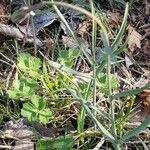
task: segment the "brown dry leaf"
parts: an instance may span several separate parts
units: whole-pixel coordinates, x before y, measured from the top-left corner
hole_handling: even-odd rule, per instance
[[[8,19],[6,15],[6,7],[4,5],[0,4],[0,22],[1,22],[5,23],[7,20]]]
[[[64,36],[62,36],[63,43],[65,47],[73,48],[77,48],[78,47],[78,43],[76,42],[75,41],[72,37]]]
[[[135,121],[142,122],[146,119],[150,119],[150,89],[148,89],[144,90],[141,94],[140,92],[136,97],[136,99],[135,99],[137,104],[140,104],[140,112],[135,115],[132,119],[132,121],[137,122]]]
[[[148,90],[144,90],[142,93],[138,94],[136,99],[142,104],[142,106],[147,108],[149,110],[146,110],[150,113],[150,89],[146,89]],[[149,115],[150,115],[150,114],[149,114]]]
[[[84,37],[85,34],[89,33],[90,29],[91,31],[92,24],[91,20],[87,20],[79,24],[77,30],[76,29],[77,34],[81,36],[82,37]]]
[[[67,47],[72,48],[75,49],[73,48],[78,48],[79,46],[77,42],[71,37],[67,36],[62,36],[64,46]],[[88,48],[89,46],[88,42],[86,40],[79,38],[81,39],[79,39],[81,43],[86,47],[84,48]]]
[[[133,52],[135,47],[141,48],[141,43],[142,37],[133,27],[129,25],[128,28],[129,41],[128,42],[128,48]]]
[[[5,9],[4,5],[0,4],[0,15],[5,15]]]
[[[120,13],[116,12],[114,13],[108,10],[107,12],[106,10],[106,15],[109,21],[110,25],[114,27],[119,24],[121,23],[119,22],[121,22],[123,17]]]
[[[150,79],[149,79],[142,77],[138,79],[139,80],[134,83],[134,87],[142,88],[144,86],[150,82]],[[146,73],[147,74],[148,74],[148,70],[147,73],[145,67],[144,69]],[[149,73],[150,73],[150,72],[149,71]]]

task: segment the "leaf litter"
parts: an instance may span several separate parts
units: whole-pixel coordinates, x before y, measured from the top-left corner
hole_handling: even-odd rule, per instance
[[[143,18],[144,18],[141,12],[147,15],[149,11],[147,5],[148,1],[147,1],[141,3],[146,5],[145,6],[145,10],[139,6],[139,11],[132,10],[130,14],[132,15],[130,22],[130,24],[128,27],[128,48],[131,52],[131,54],[135,60],[142,61],[143,61],[143,64],[140,64],[140,68],[139,66],[134,68],[135,72],[129,69],[131,69],[136,64],[132,63],[127,66],[127,70],[132,78],[135,79],[134,85],[133,85],[132,81],[127,81],[130,82],[126,88],[129,88],[130,86],[139,87],[144,81],[140,80],[144,78],[145,83],[149,83],[148,77],[149,79],[148,73],[146,74],[145,72],[141,72],[142,75],[139,74],[141,67],[148,72],[150,72],[149,68],[150,66],[146,65],[145,66],[145,61],[144,57],[149,62],[150,55],[149,46],[149,34],[146,34],[149,32],[148,27],[148,23],[142,23],[144,22]],[[46,29],[51,30],[57,21],[58,24],[62,22],[57,18],[57,14],[55,13],[52,14],[48,13],[43,13],[36,17],[35,22],[37,37],[36,37],[40,42],[40,44],[36,44],[41,48],[45,42],[44,43],[45,39],[44,40],[40,37],[42,32],[43,36],[47,36],[46,33]],[[132,120],[133,124],[144,121],[146,118],[150,119],[150,92],[149,89],[145,90],[141,93],[137,94],[135,100],[135,108],[138,104],[140,112],[135,115],[131,120]],[[10,40],[12,35],[18,40],[18,39],[23,41],[26,33],[28,35],[26,40],[27,44],[31,37],[32,41],[28,43],[34,44],[34,40],[32,30],[29,30],[29,35],[26,29],[26,22],[17,26],[12,26],[10,25],[8,26],[7,22],[4,22],[4,18],[2,18],[1,23],[1,28],[0,33],[7,36],[6,37],[6,38],[10,37]],[[84,43],[85,47],[90,50],[90,46],[89,37],[91,36],[90,33],[92,27],[91,22],[91,20],[80,21],[82,20],[82,19],[78,22],[74,21],[70,22],[74,25],[75,28],[73,29],[77,34],[81,40],[82,43]],[[106,15],[108,18],[109,24],[112,28],[116,28],[117,29],[120,24],[122,19],[122,15],[119,13],[115,13],[110,10],[106,10]],[[66,29],[61,28],[61,32],[65,32],[66,35],[61,35],[61,38],[59,37],[62,45],[66,47],[66,49],[69,48],[75,48],[79,45],[67,34]],[[46,42],[50,44],[50,46],[55,45],[54,39],[49,35],[48,36],[47,41],[49,41],[48,39],[53,42]],[[7,15],[5,11],[5,8],[0,8],[1,12],[2,10],[2,15]],[[78,66],[82,66],[81,59],[78,59],[76,63],[80,65]],[[86,63],[87,67],[90,73],[90,66]],[[45,15],[47,15],[49,19],[43,20],[45,19]],[[5,33],[2,27],[5,26]],[[71,11],[70,14],[73,13],[73,14],[76,12]],[[19,32],[19,36],[15,33]],[[140,0],[139,3],[137,1],[138,5],[140,5]],[[74,16],[76,17],[79,16],[75,14]],[[99,43],[101,43],[101,39],[100,38]],[[28,29],[32,27],[30,26],[29,25]],[[86,62],[83,58],[82,61]],[[73,125],[72,121],[70,124]],[[142,57],[140,56],[141,54],[142,52]],[[124,78],[124,76],[120,77]],[[142,15],[142,20],[141,18]],[[45,31],[43,32],[40,31]],[[134,72],[135,74],[132,73]],[[126,79],[128,80],[125,76]]]

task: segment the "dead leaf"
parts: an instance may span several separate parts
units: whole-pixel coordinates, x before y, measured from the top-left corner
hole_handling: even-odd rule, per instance
[[[141,93],[137,95],[136,99],[140,104],[141,102],[141,106],[147,108],[147,112],[149,112],[148,116],[149,114],[150,116],[150,89],[146,89],[148,90],[145,90]]]
[[[78,48],[79,45],[78,44],[72,37],[64,36],[62,36],[63,43],[65,47],[74,48]]]
[[[132,122],[142,122],[146,119],[150,119],[150,89],[146,89],[148,90],[144,90],[141,94],[140,92],[136,97],[136,99],[135,99],[137,104],[140,105],[139,111],[140,110],[134,117],[133,115]]]
[[[78,48],[79,47],[79,43],[76,42],[72,37],[66,36],[62,36],[64,46],[67,47],[71,48],[75,49],[73,48]],[[88,48],[89,46],[88,42],[86,40],[79,38],[81,39],[79,39],[82,44],[83,44],[85,48]]]
[[[135,47],[141,48],[141,43],[142,37],[133,27],[129,25],[128,28],[129,41],[128,42],[128,48],[133,52]]]
[[[8,16],[6,14],[6,7],[4,5],[0,4],[0,21],[1,23],[5,23],[6,22],[8,18],[7,19]]]
[[[139,78],[137,82],[135,82],[134,87],[142,88],[144,86],[150,82],[150,79],[147,79],[143,77],[140,78],[140,80]],[[145,69],[144,67],[145,71],[147,70]],[[148,73],[148,72],[147,71],[147,73]]]
[[[116,27],[117,25],[121,23],[123,16],[118,12],[112,12],[108,10],[107,12],[106,10],[106,15],[108,19],[109,23],[112,27]]]
[[[129,57],[127,56],[129,55],[125,55],[125,59],[126,67],[129,68],[132,64],[133,66],[133,63]]]
[[[91,20],[87,20],[79,24],[77,30],[76,29],[77,34],[81,36],[82,37],[84,37],[85,34],[89,33],[89,31],[90,31],[92,27],[92,23]]]

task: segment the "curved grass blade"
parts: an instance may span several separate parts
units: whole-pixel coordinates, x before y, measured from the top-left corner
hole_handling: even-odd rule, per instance
[[[40,50],[39,52],[43,57],[46,61],[47,59],[48,64],[56,69],[59,69],[63,71],[71,74],[74,75],[85,77],[91,79],[93,78],[88,74],[79,72],[72,69],[63,65],[56,62],[50,60],[45,56],[44,55]]]
[[[87,101],[79,97],[74,93],[76,92],[74,92],[67,87],[67,85],[65,85],[65,82],[64,84],[66,88],[76,99],[76,101],[80,102],[82,106],[86,111],[88,115],[96,125],[101,132],[107,137],[108,137],[111,142],[114,142],[115,139],[113,135],[99,122],[94,115],[88,106],[86,102]]]
[[[149,126],[150,124],[150,119],[148,119],[144,121],[141,125],[136,128],[135,128],[132,130],[126,133],[122,138],[118,140],[118,144],[122,144],[123,142],[129,139],[137,134],[145,128]]]
[[[113,54],[116,56],[120,54],[122,52],[123,52],[126,47],[128,43],[128,37],[125,42],[126,43],[123,43],[120,47],[115,50],[113,50]]]
[[[146,85],[141,88],[133,89],[128,90],[120,93],[118,93],[112,96],[113,99],[117,99],[117,98],[129,96],[138,94],[139,93],[148,88],[150,88],[150,83],[147,83]]]
[[[115,48],[120,44],[121,38],[125,30],[126,25],[127,21],[128,14],[129,8],[129,3],[127,2],[125,7],[125,11],[123,21],[120,29],[112,45],[112,49],[114,50],[114,48]]]
[[[98,108],[91,105],[90,104],[90,108],[91,108],[97,112],[98,114],[102,116],[109,121],[111,121],[110,116],[106,113],[105,112],[100,110],[100,107],[98,110]]]

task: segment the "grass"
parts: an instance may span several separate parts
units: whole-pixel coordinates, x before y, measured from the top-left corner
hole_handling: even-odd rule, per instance
[[[66,52],[65,50],[59,51],[59,53],[57,61],[51,60],[40,51],[37,50],[36,44],[34,45],[35,55],[39,54],[42,60],[27,53],[20,53],[18,56],[17,69],[15,79],[8,93],[8,96],[13,99],[12,102],[17,100],[22,102],[22,108],[14,108],[15,113],[21,112],[21,115],[31,121],[38,121],[44,124],[47,124],[54,121],[55,114],[59,113],[59,109],[64,108],[71,109],[71,106],[68,106],[73,100],[81,106],[76,108],[78,112],[75,116],[77,123],[76,127],[77,135],[71,135],[69,134],[63,137],[54,138],[55,142],[50,139],[47,140],[43,139],[39,139],[37,143],[37,147],[42,150],[43,146],[46,149],[45,145],[54,147],[54,149],[70,149],[76,146],[84,149],[90,143],[94,145],[92,148],[98,144],[104,145],[106,148],[108,144],[116,150],[120,150],[125,142],[129,140],[145,128],[150,125],[150,120],[146,120],[137,127],[128,131],[124,130],[126,122],[128,122],[134,106],[134,96],[137,94],[150,87],[150,84],[147,84],[141,88],[131,89],[119,92],[117,89],[118,81],[112,71],[114,65],[119,65],[118,57],[121,52],[123,52],[127,44],[127,39],[124,44],[121,43],[125,32],[129,9],[129,2],[125,3],[125,10],[123,20],[120,28],[113,42],[110,41],[108,32],[101,18],[97,16],[97,12],[94,4],[92,0],[89,0],[90,9],[92,10],[88,11],[78,6],[62,2],[56,2],[52,0],[41,3],[45,5],[52,5],[57,14],[68,30],[68,35],[70,35],[78,45],[77,52],[70,49]],[[91,44],[91,55],[89,55],[75,33],[71,28],[69,24],[57,6],[62,6],[82,13],[92,19]],[[74,60],[81,55],[89,65],[92,71],[92,74],[85,73],[75,70],[74,65]],[[96,58],[97,50],[96,43],[97,45],[97,35],[101,35],[101,39],[103,43],[102,56],[97,62]],[[129,107],[127,111],[125,111],[126,104],[120,101],[125,97],[130,97],[131,99]],[[100,107],[97,101],[97,95],[100,91],[103,95],[100,101]],[[69,96],[71,100],[67,97],[65,101],[58,101],[63,94]],[[92,121],[91,125],[93,129],[85,126],[87,119]],[[98,136],[104,137],[105,144],[100,141],[99,143]],[[71,79],[78,77],[84,81],[79,80],[76,82]],[[102,104],[105,105],[106,111],[102,110]],[[48,99],[54,104],[54,108],[47,100]],[[96,142],[92,139],[96,137]],[[114,4],[110,1],[111,6]],[[14,63],[12,60],[6,59],[8,60]],[[2,105],[0,109],[4,109]],[[59,119],[55,121],[59,123]],[[6,58],[2,53],[1,55]],[[60,117],[64,118],[60,114]],[[34,28],[33,23],[32,26]]]

